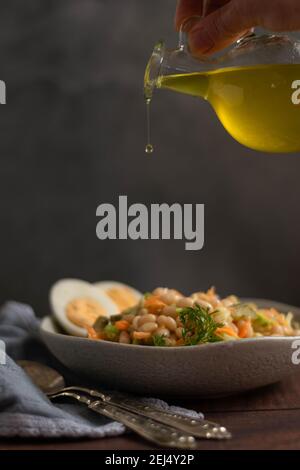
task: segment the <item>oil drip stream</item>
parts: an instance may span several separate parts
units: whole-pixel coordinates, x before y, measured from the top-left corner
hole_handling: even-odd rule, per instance
[[[151,99],[150,97],[146,97],[145,101],[146,103],[146,112],[147,132],[147,143],[145,147],[145,152],[148,154],[154,153],[153,152],[154,149],[152,144],[151,143],[151,132],[150,113],[150,109]]]

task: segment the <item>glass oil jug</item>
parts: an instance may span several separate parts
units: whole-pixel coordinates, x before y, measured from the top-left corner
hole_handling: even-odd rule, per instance
[[[149,112],[149,106],[155,88],[167,89],[205,99],[211,104],[223,126],[232,137],[240,143],[248,147],[259,151],[284,153],[300,151],[300,42],[285,35],[257,35],[252,32],[240,40],[225,54],[216,58],[206,57],[202,59],[194,58],[189,52],[184,33],[181,30],[178,48],[169,51],[162,41],[156,44],[145,71],[144,84],[144,93]],[[152,152],[152,147],[149,141],[145,151]]]

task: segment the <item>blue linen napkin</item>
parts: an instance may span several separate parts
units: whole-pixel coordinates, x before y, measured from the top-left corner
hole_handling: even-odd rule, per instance
[[[122,424],[112,421],[93,412],[86,407],[78,403],[52,403],[31,381],[22,369],[14,361],[22,359],[35,360],[53,367],[62,373],[70,384],[78,384],[78,380],[53,357],[42,343],[39,334],[39,322],[30,306],[14,302],[7,302],[0,310],[0,428],[0,437],[34,437],[55,438],[59,437],[72,438],[96,438],[119,435],[125,432],[125,428]],[[203,418],[203,414],[193,411],[167,405],[164,401],[156,399],[141,399],[147,402],[154,402],[163,409],[171,409],[188,416],[198,418]],[[6,354],[2,354],[5,347]]]

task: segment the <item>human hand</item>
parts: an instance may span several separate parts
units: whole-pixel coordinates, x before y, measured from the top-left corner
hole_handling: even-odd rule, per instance
[[[205,16],[186,23],[186,29],[188,33],[190,49],[193,55],[199,56],[213,53],[224,48],[234,42],[246,32],[253,27],[259,26],[272,31],[295,31],[300,29],[300,0],[210,0],[208,3],[203,0],[179,0],[177,7],[175,19],[176,28],[179,29],[184,20],[194,16]],[[204,13],[205,4],[209,5]]]

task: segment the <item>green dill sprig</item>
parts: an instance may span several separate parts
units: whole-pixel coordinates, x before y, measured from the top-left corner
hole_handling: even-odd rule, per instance
[[[180,320],[183,326],[183,330],[182,335],[185,345],[195,345],[205,343],[220,341],[220,338],[215,334],[216,328],[224,326],[220,323],[215,322],[208,310],[197,304],[193,307],[183,308],[179,314],[180,316]]]
[[[166,344],[165,337],[163,335],[156,334],[152,337],[153,343],[153,345],[156,346],[166,346]]]
[[[152,296],[153,294],[150,292],[145,292],[143,295],[144,299],[146,299]]]

